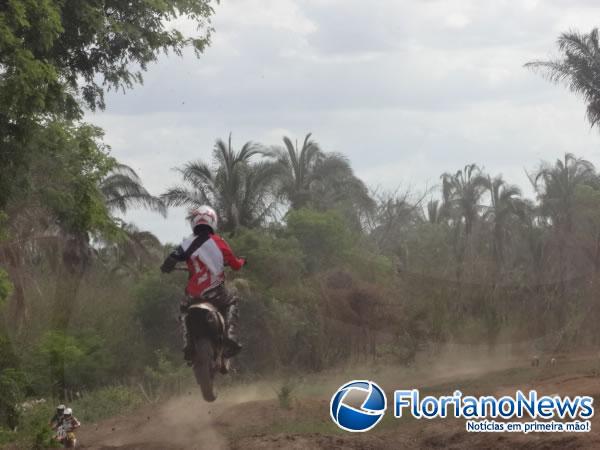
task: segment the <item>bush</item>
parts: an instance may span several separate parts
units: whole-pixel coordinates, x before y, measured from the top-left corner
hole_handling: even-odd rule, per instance
[[[72,407],[74,411],[74,415],[83,422],[92,422],[116,415],[125,414],[135,409],[143,404],[144,400],[142,393],[137,388],[122,386],[109,386],[93,391],[72,403]]]
[[[19,424],[20,412],[16,406],[24,399],[25,379],[25,375],[21,372],[12,368],[8,368],[0,371],[0,424],[4,424],[10,429],[14,429]]]
[[[288,410],[291,409],[294,398],[293,393],[297,386],[289,380],[285,380],[276,392],[280,408]]]
[[[177,321],[179,303],[184,296],[183,291],[185,287],[185,278],[176,274],[166,275],[155,273],[150,273],[136,286],[134,294],[136,300],[135,315],[141,324],[142,332],[151,357],[156,350],[163,349],[169,354],[175,354],[180,355],[181,340],[179,328]]]
[[[192,371],[184,364],[177,366],[168,359],[162,351],[158,350],[155,352],[156,358],[156,362],[153,367],[146,367],[144,374],[145,393],[148,397],[147,400],[156,401],[172,395],[181,394],[184,390],[184,386],[189,385],[192,380]]]
[[[60,447],[52,438],[54,434],[48,423],[54,412],[54,406],[47,402],[45,403],[37,404],[27,411],[27,413],[22,415],[17,432],[5,436],[12,442],[17,442],[18,448],[39,449]]]
[[[294,284],[298,282],[304,270],[303,260],[304,256],[297,240],[293,237],[277,236],[264,231],[254,230],[242,230],[229,242],[236,254],[247,256],[249,263],[248,268],[243,270],[242,277],[248,277],[252,280],[257,282],[263,287],[268,288],[275,285],[288,284]]]
[[[52,391],[58,398],[64,394],[63,389],[79,389],[92,386],[100,381],[110,368],[112,363],[112,359],[101,338],[93,333],[89,332],[74,336],[61,331],[50,331],[43,335],[33,355],[33,359],[29,363],[31,367],[29,372],[34,374],[32,382],[37,391],[44,392]]]
[[[304,209],[290,212],[287,217],[288,233],[300,242],[305,258],[305,264],[309,272],[313,273],[322,269],[331,267],[340,261],[348,254],[348,250],[353,246],[353,237],[351,232],[340,213],[333,211],[319,212],[308,209]]]

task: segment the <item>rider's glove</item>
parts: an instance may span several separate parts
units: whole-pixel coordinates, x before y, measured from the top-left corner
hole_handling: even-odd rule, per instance
[[[169,273],[172,272],[176,265],[178,261],[174,258],[172,256],[168,256],[163,263],[160,268],[161,272],[165,273]]]

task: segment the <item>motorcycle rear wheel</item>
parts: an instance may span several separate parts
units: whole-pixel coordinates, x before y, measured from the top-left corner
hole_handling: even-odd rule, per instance
[[[203,397],[207,402],[213,402],[217,398],[214,387],[214,375],[215,373],[213,368],[214,354],[213,343],[207,338],[203,337],[195,340],[195,349],[193,361],[193,368],[196,380],[201,389]]]

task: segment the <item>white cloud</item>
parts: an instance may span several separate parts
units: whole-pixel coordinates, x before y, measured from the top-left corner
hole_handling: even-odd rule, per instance
[[[446,17],[445,23],[448,27],[453,28],[459,28],[457,29],[463,28],[468,25],[471,21],[466,15],[459,13],[452,13]]]
[[[437,183],[440,174],[476,162],[526,187],[524,168],[533,169],[541,158],[553,159],[570,150],[600,164],[598,135],[585,124],[583,102],[563,88],[554,86],[522,67],[525,62],[553,54],[558,33],[574,27],[588,32],[599,16],[600,6],[593,0],[488,0],[381,0],[369,3],[357,0],[228,0],[217,7],[213,44],[199,61],[189,53],[185,58],[163,58],[147,72],[145,85],[127,93],[108,95],[109,110],[89,118],[104,127],[115,156],[137,168],[153,193],[179,181],[170,169],[194,158],[208,159],[215,139],[233,131],[234,145],[250,140],[279,145],[283,134],[300,139],[310,130],[326,150],[345,152],[367,182],[387,188]],[[142,211],[130,216],[164,239],[175,241],[188,231],[179,211],[166,222]]]

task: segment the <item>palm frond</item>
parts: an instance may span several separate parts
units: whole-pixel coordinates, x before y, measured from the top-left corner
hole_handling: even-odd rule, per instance
[[[133,207],[140,207],[155,211],[166,217],[166,207],[161,199],[152,195],[144,188],[140,179],[133,169],[123,164],[119,164],[99,183],[99,189],[105,199],[106,205],[109,210],[118,210],[124,213],[129,209]]]
[[[167,191],[161,195],[161,199],[165,202],[166,205],[174,207],[182,206],[191,207],[197,207],[203,204],[211,204],[210,198],[207,193],[200,190],[190,190],[180,186],[178,187],[174,187],[167,189]]]

